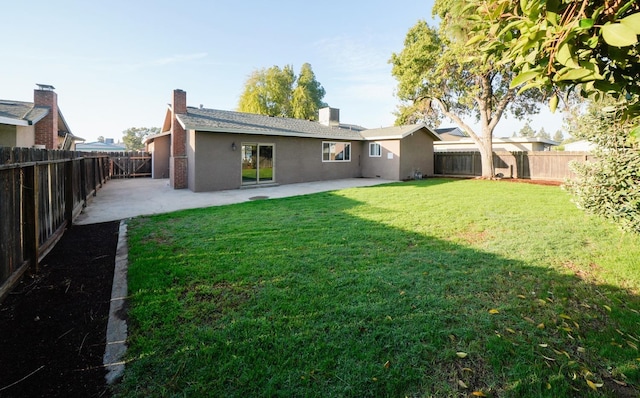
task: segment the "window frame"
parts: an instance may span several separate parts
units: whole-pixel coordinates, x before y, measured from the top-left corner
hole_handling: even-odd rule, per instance
[[[369,142],[369,157],[382,157],[382,148],[380,144],[380,143],[375,142],[371,142],[370,144]],[[377,153],[372,153],[375,152],[371,149],[376,148],[377,148],[377,151],[374,151]]]
[[[351,142],[339,141],[322,141],[322,147],[321,156],[322,162],[351,162]],[[342,152],[346,153],[348,159],[335,159],[337,154],[335,151],[335,146],[338,144],[344,145],[344,148]],[[325,159],[325,146],[327,145],[329,146],[328,159]],[[333,154],[334,159],[331,159],[332,155]]]

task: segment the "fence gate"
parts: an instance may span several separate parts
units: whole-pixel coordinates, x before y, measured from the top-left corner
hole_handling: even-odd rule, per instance
[[[125,152],[123,153],[109,153],[110,161],[110,174],[111,178],[123,178],[146,177],[151,177],[151,161],[152,157],[150,153],[144,152]]]

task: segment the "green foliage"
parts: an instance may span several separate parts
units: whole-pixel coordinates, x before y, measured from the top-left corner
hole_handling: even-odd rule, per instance
[[[483,176],[487,178],[493,177],[492,144],[493,131],[505,112],[509,112],[518,118],[535,111],[540,98],[539,92],[516,96],[516,90],[509,87],[513,76],[508,65],[501,64],[494,58],[480,61],[478,47],[466,44],[470,34],[464,26],[465,19],[462,1],[443,1],[437,1],[434,8],[443,18],[438,31],[423,21],[418,21],[407,33],[402,51],[391,55],[392,73],[398,82],[397,95],[402,102],[398,108],[396,124],[421,121],[437,124],[444,117],[451,119],[478,145],[482,156]],[[480,131],[475,131],[462,119],[466,116],[474,116],[480,123]]]
[[[541,128],[535,136],[540,138],[547,139],[551,139],[551,137],[549,133],[548,134],[544,128],[545,127],[541,127]]]
[[[555,91],[548,102],[552,112],[557,107],[561,93],[579,91],[580,95],[598,102],[608,98],[616,99],[616,111],[605,117],[612,131],[605,130],[599,122],[588,138],[602,146],[601,159],[592,165],[580,167],[581,182],[574,184],[572,190],[577,196],[577,203],[584,208],[620,222],[628,229],[637,229],[635,217],[637,199],[629,198],[635,195],[632,171],[637,166],[633,154],[619,149],[640,143],[640,57],[638,35],[640,31],[640,7],[636,0],[605,1],[601,0],[564,1],[530,0],[513,1],[509,0],[476,0],[468,6],[473,11],[468,19],[476,34],[471,40],[482,48],[484,57],[498,57],[511,64],[519,76],[513,80],[524,85],[520,91],[535,88]],[[620,136],[622,128],[626,129],[626,138]],[[610,144],[624,139],[624,144]]]
[[[317,120],[318,109],[327,105],[321,101],[325,94],[325,90],[316,79],[310,64],[306,63],[301,66],[300,74],[296,77],[292,66],[288,65],[281,69],[277,66],[256,70],[250,75],[245,84],[244,90],[239,99],[238,111],[272,116],[287,117],[312,120]]]
[[[156,134],[160,132],[160,128],[155,127],[151,128],[141,127],[131,127],[124,131],[123,132],[123,141],[127,150],[141,150],[145,148],[143,142],[146,137],[150,135]]]
[[[556,187],[490,181],[433,179],[254,202],[133,219],[129,222],[129,346],[123,380],[115,386],[115,396],[360,397],[443,397],[466,396],[518,397],[604,397],[637,395],[640,373],[637,348],[640,328],[640,276],[637,259],[640,255],[640,237],[619,232],[614,226],[586,216],[572,205],[567,194]],[[496,207],[495,203],[509,203],[509,211]]]
[[[552,139],[557,142],[561,142],[564,140],[564,136],[562,131],[557,129],[552,138]]]
[[[105,141],[105,140],[104,136],[98,136],[97,138],[97,142],[99,142],[104,143]]]
[[[587,113],[577,119],[572,127],[573,135],[580,139],[585,139],[596,144],[595,157],[586,163],[576,163],[571,166],[578,177],[567,182],[566,188],[575,195],[575,201],[578,207],[611,220],[626,230],[640,233],[640,145],[629,136],[630,124],[621,122],[614,106],[609,101],[607,103],[597,102],[591,103]]]
[[[561,90],[578,88],[583,96],[597,100],[607,96],[625,100],[628,105],[621,114],[622,118],[638,116],[640,109],[638,101],[640,93],[640,70],[637,66],[640,61],[638,35],[640,31],[640,8],[635,0],[607,1],[598,0],[564,1],[523,0],[518,2],[507,0],[473,1],[468,8],[474,10],[469,19],[475,33],[473,40],[481,46],[485,56],[500,57],[505,62],[513,64],[513,69],[520,75],[513,81],[526,84],[521,90],[533,88],[543,88],[557,91],[550,99],[550,108],[555,111]]]
[[[518,134],[519,137],[533,137],[537,134],[535,132],[528,122],[526,122],[524,126],[521,129]]]

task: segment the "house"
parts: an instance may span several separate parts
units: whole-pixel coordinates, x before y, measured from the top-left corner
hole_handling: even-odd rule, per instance
[[[86,143],[78,143],[76,146],[76,150],[80,151],[91,152],[126,152],[127,150],[124,144],[114,143],[114,140],[111,138],[107,138],[102,142],[98,141]]]
[[[518,152],[523,151],[549,151],[552,147],[559,146],[558,142],[548,139],[537,137],[512,137],[508,138],[493,138],[492,144],[494,151]],[[477,151],[478,148],[475,142],[469,137],[456,139],[449,139],[434,143],[434,151],[439,152],[464,151]]]
[[[438,128],[434,130],[443,141],[457,141],[463,138],[469,137],[468,135],[462,131],[459,127],[449,127],[445,128]]]
[[[53,86],[38,84],[38,88],[34,90],[34,102],[27,102],[8,100],[0,100],[0,146],[15,147],[36,147],[46,149],[55,149],[74,150],[76,141],[85,141],[73,135],[58,106],[57,97]]]
[[[564,145],[564,151],[576,151],[589,152],[595,149],[596,145],[593,143],[586,140],[581,140],[569,143],[568,143]]]
[[[214,191],[277,184],[284,184],[359,177],[398,180],[413,178],[417,175],[433,176],[433,142],[440,139],[431,129],[422,124],[369,130],[359,126],[340,124],[338,109],[328,108],[320,109],[319,122],[187,106],[186,91],[174,89],[172,103],[168,106],[160,133],[146,138],[147,151],[152,152],[152,177],[157,178],[169,177],[171,186],[176,189],[187,188],[193,191]]]

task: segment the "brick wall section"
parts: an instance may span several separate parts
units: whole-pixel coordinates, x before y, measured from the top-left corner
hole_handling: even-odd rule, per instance
[[[171,148],[170,171],[170,185],[175,189],[180,189],[187,188],[187,178],[188,172],[187,168],[186,147],[186,131],[179,123],[176,116],[178,114],[187,114],[186,92],[179,89],[173,90],[172,107],[171,134]]]
[[[49,113],[42,119],[35,124],[35,145],[44,145],[46,149],[57,149],[58,135],[58,114],[57,95],[54,91],[46,90],[40,90],[36,89],[34,92],[34,106],[40,106],[49,107],[50,109]]]

